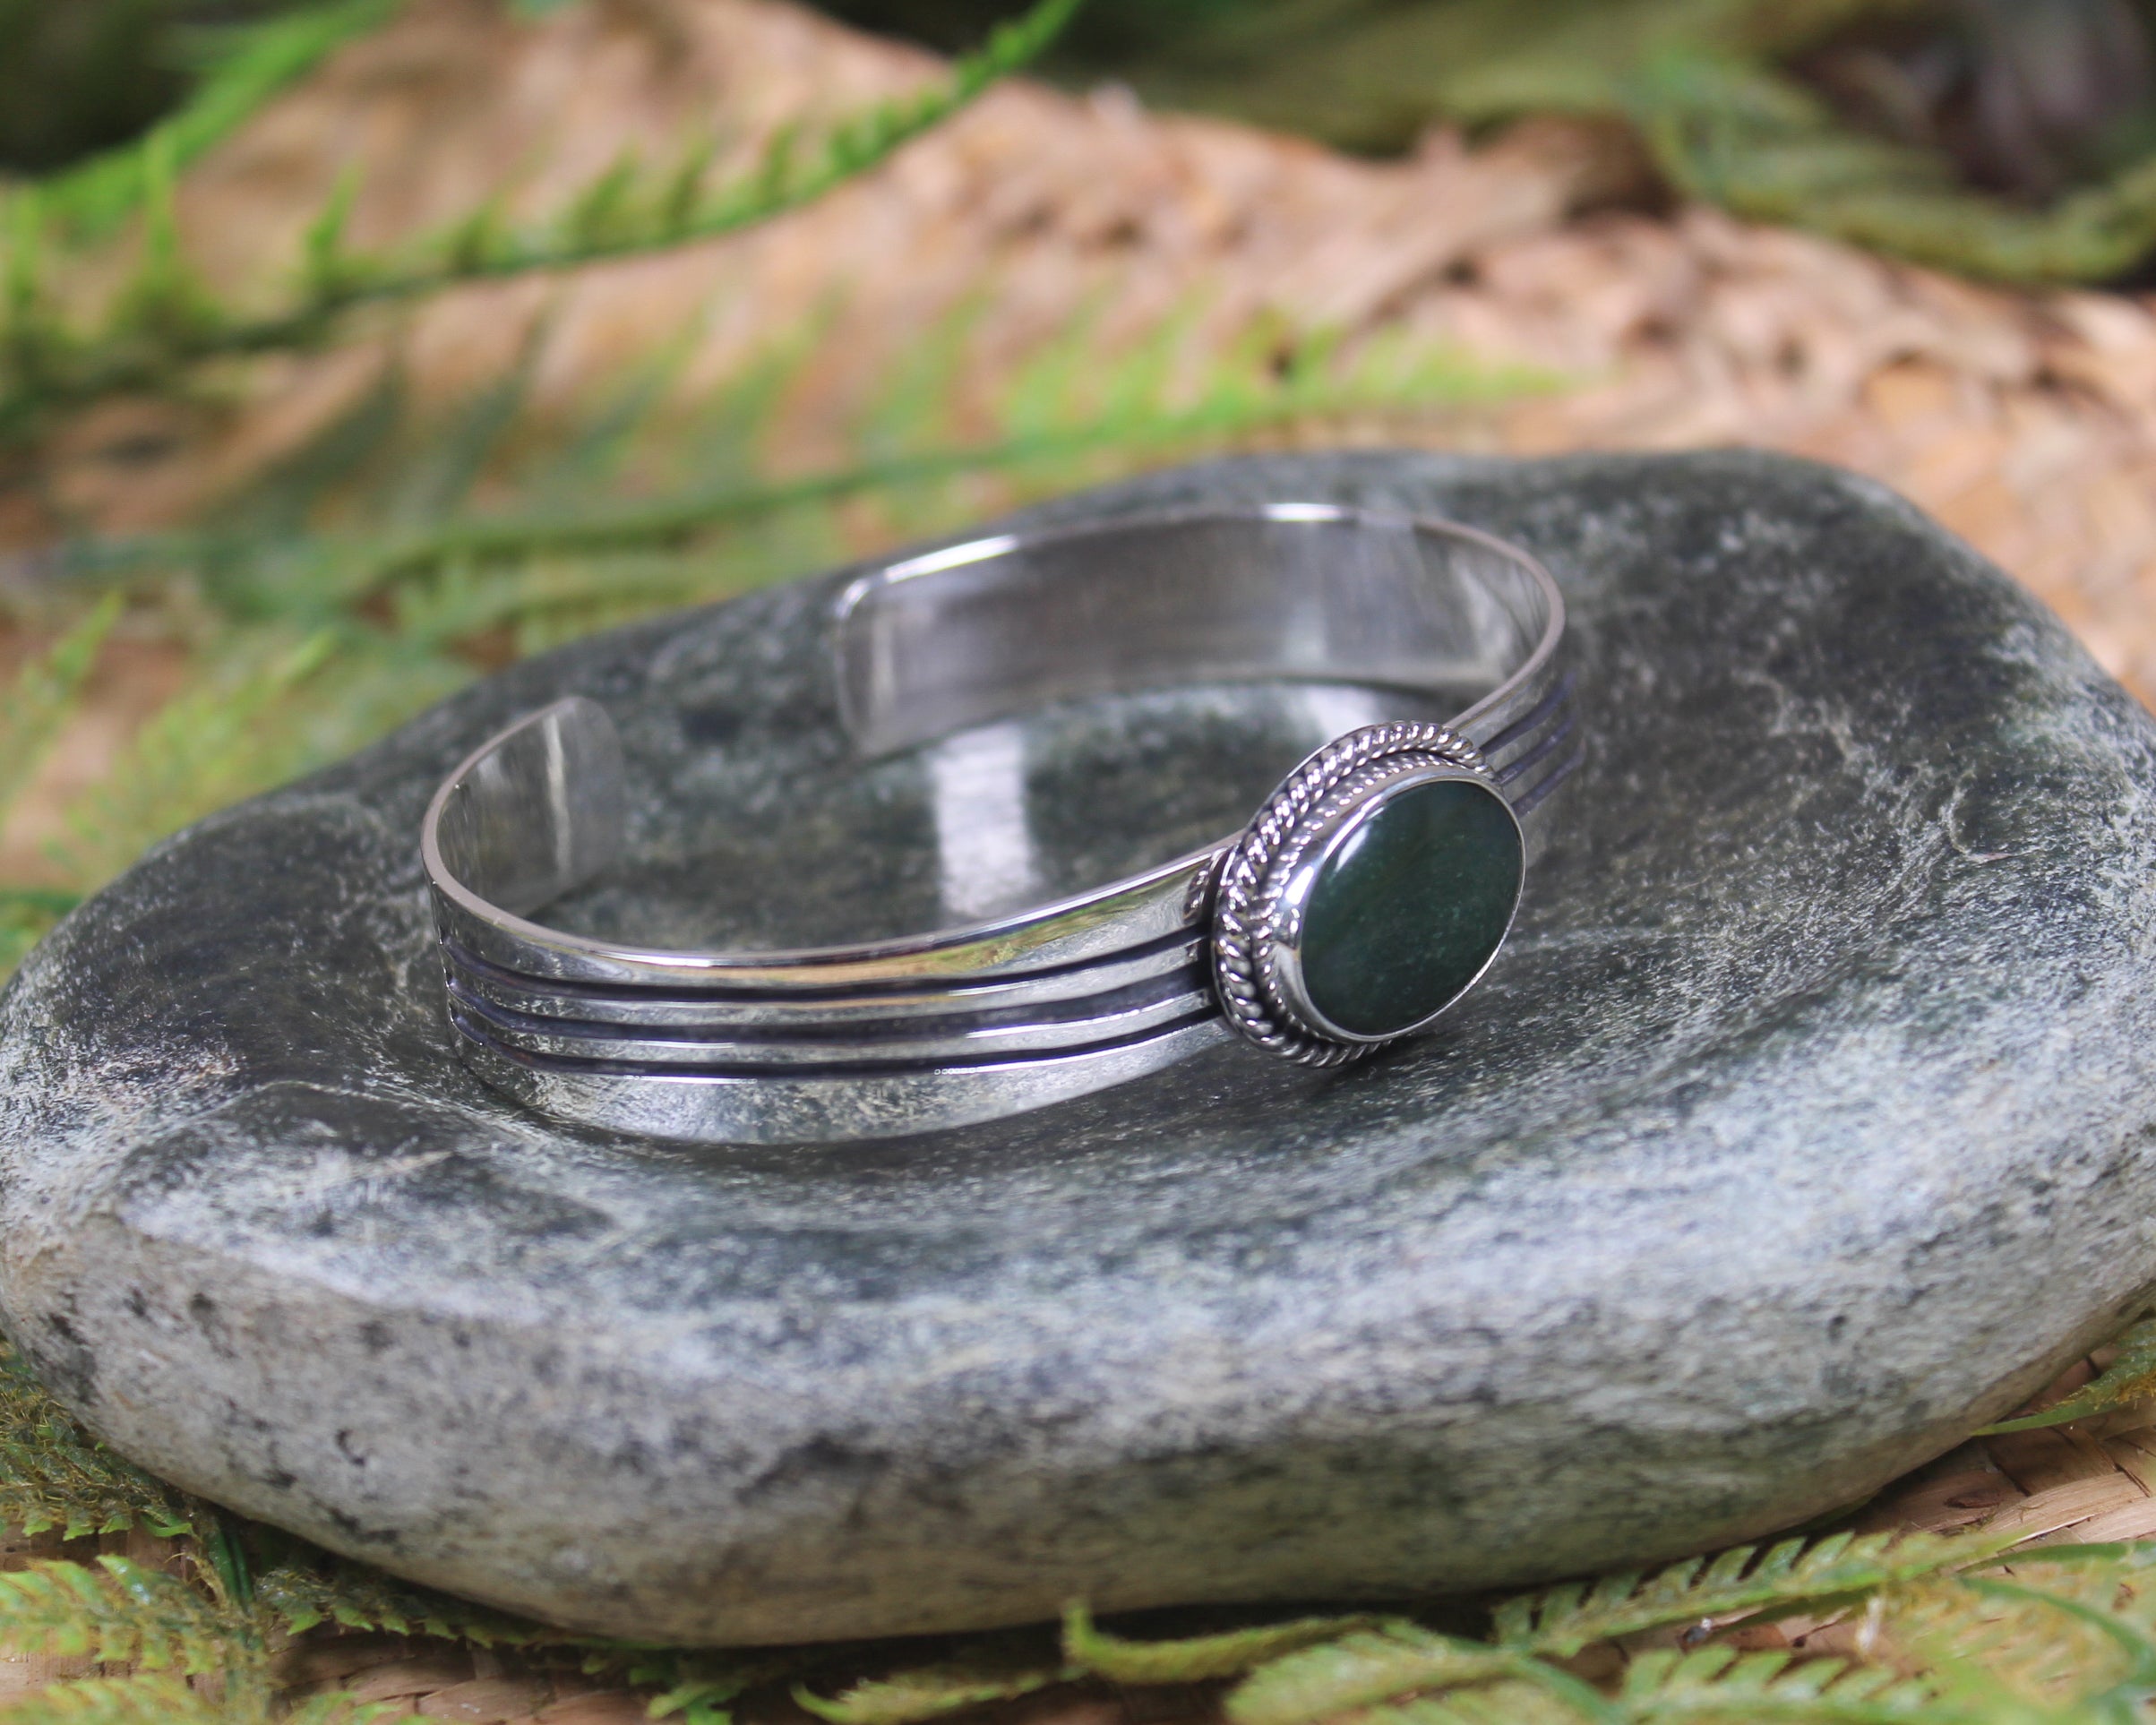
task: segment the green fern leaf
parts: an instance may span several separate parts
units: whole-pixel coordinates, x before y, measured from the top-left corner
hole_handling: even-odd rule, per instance
[[[1555,1686],[1529,1676],[1476,1684],[1396,1704],[1372,1706],[1352,1714],[1355,1725],[1619,1725],[1625,1716],[1588,1690],[1584,1696],[1567,1686]]]
[[[6,200],[6,253],[0,281],[0,383],[13,378],[13,394],[0,393],[0,437],[16,432],[25,411],[34,407],[36,396],[64,372],[72,356],[70,341],[51,299],[47,279],[48,249],[44,200],[35,185],[18,190]]]
[[[304,300],[329,305],[364,290],[367,264],[347,251],[346,234],[360,184],[356,168],[341,173],[326,203],[304,229],[301,245],[300,288]]]
[[[1883,1660],[1905,1671],[1920,1671],[1944,1704],[1957,1704],[1972,1718],[1987,1721],[2100,1719],[2128,1716],[2137,1695],[2121,1692],[2146,1660],[2146,1637],[2122,1618],[2117,1571],[2108,1563],[2025,1566],[2018,1552],[2012,1559],[2017,1581],[2035,1578],[2000,1593],[1987,1585],[1995,1576],[1946,1576],[1889,1590],[1865,1601],[1862,1640]]]
[[[825,1698],[797,1683],[793,1698],[804,1709],[835,1725],[910,1725],[975,1706],[1019,1697],[1082,1675],[1051,1658],[1035,1657],[1028,1638],[980,1644],[960,1652],[949,1660],[901,1670],[889,1677],[860,1682],[836,1697]]]
[[[390,520],[419,522],[440,519],[465,505],[490,460],[514,427],[526,401],[548,330],[545,319],[536,321],[502,373],[469,393],[436,425],[419,427],[419,455],[397,479],[384,504]]]
[[[21,1652],[139,1664],[154,1669],[176,1667],[186,1676],[226,1673],[259,1664],[262,1653],[247,1619],[229,1612],[183,1581],[116,1556],[106,1556],[90,1566],[64,1560],[38,1561],[20,1571],[0,1574],[0,1642]]]
[[[1164,1684],[1195,1682],[1240,1675],[1291,1652],[1338,1639],[1353,1632],[1379,1628],[1384,1620],[1367,1615],[1311,1618],[1189,1638],[1150,1642],[1128,1640],[1099,1630],[1085,1605],[1074,1604],[1064,1612],[1063,1649],[1067,1665],[1114,1682],[1128,1684]]]
[[[1964,1725],[1966,1712],[1943,1705],[1933,1685],[1888,1668],[1863,1667],[1831,1657],[1802,1661],[1789,1652],[1739,1652],[1728,1647],[1708,1646],[1687,1653],[1653,1650],[1632,1660],[1617,1701],[1625,1719],[1646,1725],[1664,1721],[1801,1721],[1832,1725]]]
[[[589,1640],[404,1582],[362,1565],[316,1554],[316,1560],[279,1564],[267,1570],[255,1583],[255,1596],[262,1609],[288,1634],[298,1635],[328,1622],[349,1630],[424,1635],[486,1647],[575,1646]]]
[[[1224,1706],[1231,1725],[1308,1725],[1424,1692],[1488,1682],[1519,1674],[1526,1661],[1511,1651],[1439,1635],[1404,1621],[1376,1630],[1359,1631],[1277,1658],[1258,1669],[1227,1697]]]
[[[686,239],[711,237],[786,214],[878,167],[902,146],[959,112],[992,83],[1027,64],[1061,30],[1082,0],[1038,0],[1023,19],[998,30],[981,51],[958,61],[942,83],[923,95],[880,106],[830,128],[821,149],[804,159],[794,149],[773,150],[743,178],[688,205],[682,184],[632,215],[629,177],[617,167],[593,185],[549,226],[520,231],[506,226],[499,194],[434,237],[394,256],[357,257],[337,247],[335,270],[323,271],[322,233],[342,226],[327,209],[303,246],[300,298],[268,316],[238,315],[210,294],[185,262],[173,214],[172,185],[180,144],[170,127],[152,134],[140,152],[146,219],[142,263],[100,330],[64,338],[34,321],[17,326],[0,382],[0,430],[19,436],[52,411],[120,390],[161,387],[206,358],[292,349],[315,340],[336,315],[363,304],[425,295],[462,282],[568,267],[667,248]]]
[[[190,266],[184,253],[176,208],[176,167],[170,133],[161,128],[148,134],[142,147],[144,205],[143,242],[138,270],[116,298],[110,335],[118,348],[123,377],[154,362],[129,354],[134,344],[189,349],[210,346],[225,316],[218,300]]]
[[[41,655],[23,665],[5,695],[0,697],[0,814],[11,806],[74,708],[82,685],[123,605],[119,595],[112,593]]]
[[[321,631],[281,650],[248,656],[255,661],[211,677],[164,706],[138,733],[129,749],[101,782],[90,789],[65,811],[72,838],[53,847],[55,859],[86,887],[99,884],[133,862],[150,843],[236,798],[270,786],[312,762],[307,736],[297,727],[273,722],[272,717],[293,693],[320,672],[337,644],[331,635]]]
[[[562,219],[559,229],[566,244],[596,253],[632,241],[640,231],[630,204],[640,178],[634,155],[625,152],[605,172],[596,178],[574,199]]]
[[[55,1681],[7,1704],[4,1712],[10,1725],[233,1725],[235,1712],[176,1678],[161,1674]],[[325,1719],[318,1725],[335,1725]]]
[[[161,124],[173,161],[183,168],[228,136],[273,97],[347,41],[382,23],[394,11],[399,0],[333,0],[331,4],[290,10],[262,21],[219,32],[219,49],[185,103]],[[142,160],[133,147],[125,146],[92,157],[46,182],[40,188],[49,209],[78,238],[95,238],[116,227],[138,204],[143,193]]]
[[[1921,1534],[1857,1536],[1842,1532],[1812,1542],[1792,1538],[1768,1548],[1741,1547],[1708,1558],[1689,1558],[1648,1576],[1632,1571],[1507,1601],[1493,1614],[1497,1641],[1503,1646],[1564,1659],[1595,1643],[1664,1626],[1721,1619],[1778,1606],[1810,1608],[1979,1562],[2003,1549],[2003,1542]]]
[[[729,1717],[725,1706],[754,1687],[793,1676],[820,1657],[817,1650],[804,1649],[761,1655],[730,1655],[680,1651],[656,1653],[644,1649],[620,1659],[602,1652],[588,1656],[584,1666],[588,1673],[609,1669],[623,1670],[631,1684],[660,1686],[648,1706],[650,1718],[679,1718],[686,1725],[724,1725]]]
[[[1980,1428],[1980,1437],[2047,1427],[2097,1417],[2156,1397],[2156,1317],[2141,1320],[2117,1339],[2118,1354],[2111,1365],[2095,1379],[2064,1400],[2037,1412]]]
[[[1319,386],[1301,379],[1257,381],[1243,372],[1223,366],[1202,395],[1185,404],[1132,407],[1126,397],[1117,418],[1086,417],[1076,411],[997,442],[904,448],[829,471],[789,477],[733,479],[686,494],[547,512],[446,521],[375,548],[353,547],[348,554],[355,590],[373,593],[460,561],[473,562],[686,546],[723,527],[865,493],[902,495],[965,475],[1009,471],[1035,489],[1061,488],[1089,476],[1085,462],[1105,456],[1123,470],[1190,448],[1220,448],[1282,425],[1319,424],[1329,418],[1452,409],[1473,401],[1516,396],[1550,384],[1547,376],[1481,372],[1447,355],[1375,381]]]

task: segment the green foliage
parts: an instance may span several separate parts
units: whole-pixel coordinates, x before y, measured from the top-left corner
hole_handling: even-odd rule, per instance
[[[360,1703],[341,1693],[311,1697],[288,1711],[274,1712],[278,1725],[419,1725],[425,1716],[408,1712],[401,1704],[391,1703]]]
[[[59,562],[74,582],[106,593],[93,614],[27,670],[0,713],[0,816],[32,779],[92,661],[119,589],[144,605],[195,615],[191,680],[64,811],[64,834],[46,847],[52,879],[0,888],[0,965],[18,958],[71,906],[172,831],[213,809],[339,758],[450,691],[504,650],[520,655],[657,610],[706,602],[849,554],[833,505],[872,502],[898,532],[936,532],[979,514],[987,475],[1009,501],[1050,493],[1180,454],[1235,446],[1281,429],[1452,412],[1544,385],[1540,374],[1473,366],[1449,349],[1389,337],[1355,346],[1263,329],[1193,375],[1175,361],[1190,311],[1111,352],[1082,323],[1043,343],[958,436],[921,405],[955,397],[970,365],[970,313],[955,314],[863,408],[850,459],[818,472],[771,474],[760,443],[765,424],[819,356],[819,325],[784,334],[699,408],[669,405],[679,347],[597,396],[581,419],[547,442],[523,436],[528,347],[519,369],[447,407],[417,416],[395,373],[210,521],[182,534],[76,545]],[[623,472],[652,492],[624,498]]]
[[[320,631],[288,646],[250,640],[236,656],[241,663],[219,666],[216,674],[167,704],[141,728],[120,761],[68,811],[72,836],[56,848],[56,859],[84,887],[97,885],[135,859],[153,840],[261,785],[288,777],[314,755],[304,728],[288,721],[294,697],[326,666],[334,642]]]
[[[1381,1620],[1366,1615],[1311,1618],[1178,1640],[1133,1641],[1104,1633],[1095,1625],[1089,1610],[1081,1603],[1068,1607],[1063,1624],[1064,1659],[1071,1668],[1121,1685],[1195,1682],[1239,1675],[1297,1651],[1378,1626]]]
[[[1911,0],[1618,0],[1585,6],[1560,0],[1524,7],[1515,0],[1454,0],[1421,26],[1405,14],[1370,36],[1356,67],[1372,67],[1380,53],[1396,64],[1437,65],[1425,101],[1469,122],[1548,109],[1629,120],[1677,189],[1754,219],[1814,228],[1866,247],[1973,275],[2017,282],[2116,278],[2156,249],[2156,160],[2125,164],[2112,176],[2042,209],[1964,187],[1940,150],[1858,132],[1785,69],[1790,59],[1834,29],[1862,18],[1888,19],[1920,10]],[[1447,26],[1480,50],[1432,58],[1401,59]]]
[[[56,1530],[67,1539],[142,1528],[170,1538],[190,1531],[189,1513],[180,1495],[125,1462],[86,1433],[54,1402],[12,1349],[0,1348],[0,1521],[31,1535]]]
[[[1509,1677],[1520,1670],[1522,1661],[1509,1651],[1434,1633],[1410,1622],[1396,1621],[1378,1629],[1359,1630],[1269,1661],[1249,1678],[1227,1698],[1227,1713],[1233,1725],[1301,1725],[1429,1692]]]
[[[1981,1435],[2006,1433],[2092,1419],[2156,1397],[2156,1318],[2144,1318],[2118,1337],[2117,1358],[2098,1377],[2064,1400],[2037,1412],[1983,1428]]]
[[[190,1725],[191,1721],[219,1725],[232,1717],[217,1701],[177,1678],[159,1673],[147,1676],[65,1680],[47,1685],[26,1699],[11,1703],[6,1710],[13,1725]],[[331,1719],[318,1715],[322,1725],[331,1725]]]
[[[0,699],[0,805],[12,802],[75,708],[78,696],[101,645],[121,611],[120,598],[109,594],[43,654],[32,658],[20,669],[12,687]]]
[[[1786,1719],[1811,1721],[1843,1721],[1852,1725],[1890,1725],[1894,1721],[1939,1719],[1942,1713],[1933,1685],[1887,1668],[1864,1668],[1833,1657],[1798,1661],[1791,1653],[1775,1651],[1746,1654],[1712,1645],[1686,1653],[1660,1650],[1644,1654],[1629,1665],[1617,1703],[1619,1716],[1628,1720],[1745,1719],[1761,1722]]]
[[[40,1562],[21,1571],[0,1573],[0,1638],[18,1650],[60,1657],[88,1656],[104,1663],[125,1662],[156,1669],[176,1668],[185,1675],[209,1675],[228,1669],[234,1646],[233,1625],[223,1601],[174,1576],[108,1554],[90,1566],[62,1560]]]
[[[2029,208],[1952,184],[1937,159],[1924,150],[1852,134],[1817,99],[1768,67],[1674,54],[1659,64],[1640,68],[1624,92],[1624,111],[1639,124],[1662,169],[1679,190],[1757,220],[1812,227],[1862,246],[1962,273],[2012,282],[2101,281],[2123,275],[2156,249],[2156,160],[2141,162],[2044,209]]]
[[[1482,1718],[1649,1721],[1691,1719],[1940,1721],[1965,1717],[1943,1703],[1938,1682],[1915,1682],[1894,1665],[1857,1668],[1832,1659],[1793,1663],[1785,1652],[1740,1656],[1726,1645],[1643,1652],[1632,1660],[1615,1696],[1587,1686],[1563,1664],[1587,1649],[1680,1626],[1693,1635],[1799,1611],[1813,1617],[1889,1605],[1919,1589],[1954,1590],[1964,1626],[1983,1577],[1967,1574],[2000,1560],[1998,1542],[1920,1535],[1854,1537],[1844,1533],[1688,1559],[1647,1576],[1630,1572],[1507,1600],[1494,1608],[1487,1640],[1440,1635],[1406,1620],[1355,1631],[1267,1663],[1229,1695],[1226,1710],[1233,1725],[1310,1725],[1347,1715],[1416,1725]],[[2055,1597],[2045,1602],[2057,1615],[2077,1608]],[[1937,1654],[1948,1665],[1962,1655],[1944,1647]]]
[[[1546,108],[1629,120],[1676,189],[1753,219],[1813,228],[1871,249],[1971,275],[2010,281],[2104,280],[2118,276],[2156,250],[2156,159],[2126,163],[2110,177],[2040,208],[1965,187],[1938,150],[1858,132],[1784,68],[1789,58],[1841,23],[1915,12],[1910,0],[1819,0],[1793,7],[1749,0],[1625,0],[1591,9],[1456,72],[1440,97],[1449,110],[1472,120]]]
[[[264,104],[347,41],[379,25],[393,13],[399,0],[332,0],[216,31],[193,89],[181,107],[157,127],[167,159],[183,167],[216,145]],[[51,177],[42,187],[45,210],[72,238],[90,239],[108,234],[141,204],[145,187],[145,154],[140,146],[104,151]]]
[[[372,1631],[462,1642],[486,1648],[569,1644],[577,1639],[493,1609],[411,1584],[294,1542],[294,1548],[264,1572],[253,1587],[254,1599],[269,1618],[294,1635],[324,1624],[357,1631]]]
[[[2093,179],[2047,206],[1970,188],[1943,145],[1860,129],[1824,100],[1791,68],[1838,30],[1921,27],[1950,55],[1983,49],[1972,6],[1932,0],[1099,0],[1069,40],[1057,69],[1082,82],[1112,75],[1159,105],[1207,107],[1362,150],[1398,150],[1433,121],[1482,125],[1527,114],[1555,112],[1629,122],[1671,185],[1749,218],[1812,228],[1880,251],[1983,277],[2016,281],[2098,280],[2118,277],[2156,252],[2156,163],[2146,151],[2149,115],[2138,116],[2140,151],[2100,149]],[[839,11],[882,28],[920,24],[936,40],[964,26],[986,0],[835,0]],[[1990,46],[2007,73],[2046,86],[2036,103],[2051,110],[2073,99],[2057,82],[2072,64],[2043,25]],[[2100,11],[2084,0],[2014,0],[1989,11],[2045,13],[2055,33]]]
[[[391,1725],[393,1721],[419,1725],[419,1719],[398,1704],[359,1703],[344,1695],[314,1695],[287,1710],[277,1708],[264,1692],[193,1686],[185,1680],[163,1672],[61,1680],[6,1704],[8,1725],[269,1725],[273,1719],[279,1725]]]
[[[535,505],[483,515],[445,515],[361,542],[331,540],[279,546],[280,556],[312,556],[338,567],[337,583],[348,604],[361,604],[414,581],[457,571],[467,584],[491,564],[684,550],[719,530],[758,518],[827,505],[866,492],[915,493],[962,476],[1001,470],[1024,483],[1037,475],[1068,484],[1087,457],[1103,457],[1121,467],[1250,437],[1270,429],[1364,415],[1448,409],[1519,395],[1550,382],[1545,373],[1471,365],[1452,350],[1394,337],[1374,339],[1344,358],[1328,338],[1254,340],[1210,366],[1193,392],[1176,379],[1157,340],[1104,355],[1080,327],[1047,344],[1021,368],[998,405],[994,432],[985,440],[939,443],[921,439],[918,418],[902,418],[910,434],[874,436],[882,411],[872,409],[862,440],[866,459],[824,471],[777,478],[732,467],[712,483],[645,500],[589,503],[565,509],[553,500],[586,489],[560,470],[539,475],[528,487]],[[900,390],[922,389],[917,373],[895,381]],[[951,372],[960,364],[953,348],[943,349]],[[134,554],[155,558],[162,548],[149,545]],[[186,558],[185,544],[163,554]]]
[[[986,1704],[1018,1698],[1081,1675],[1027,1636],[1007,1636],[963,1648],[948,1659],[904,1669],[891,1675],[857,1683],[833,1699],[819,1695],[804,1685],[795,1684],[792,1695],[800,1706],[835,1725],[910,1725]]]
[[[612,1671],[635,1686],[657,1689],[648,1709],[654,1719],[678,1718],[686,1725],[729,1725],[726,1705],[752,1688],[786,1679],[819,1657],[817,1649],[795,1650],[760,1654],[732,1654],[682,1650],[614,1650],[597,1647],[584,1656],[586,1672]]]
[[[1748,1615],[1767,1607],[1807,1607],[1856,1597],[1968,1564],[1997,1548],[1970,1537],[1877,1534],[1860,1537],[1844,1532],[1813,1541],[1788,1539],[1768,1548],[1741,1547],[1708,1558],[1694,1558],[1645,1576],[1636,1572],[1611,1575],[1591,1584],[1573,1583],[1504,1602],[1492,1615],[1498,1643],[1554,1658],[1568,1658],[1588,1645],[1674,1624],[1690,1624]]]
[[[510,226],[494,201],[419,242],[374,254],[351,252],[343,238],[352,187],[342,186],[307,229],[296,295],[282,307],[260,316],[219,301],[185,262],[171,215],[171,186],[177,159],[176,133],[166,127],[152,133],[138,152],[146,239],[136,271],[103,314],[85,326],[69,322],[50,274],[50,197],[16,198],[4,274],[11,288],[0,311],[0,438],[24,439],[47,424],[54,412],[118,392],[170,388],[202,361],[302,348],[327,338],[342,314],[358,305],[422,296],[460,283],[553,270],[660,250],[734,231],[803,206],[873,168],[1037,56],[1065,25],[1081,0],[1038,0],[1027,13],[996,29],[980,52],[962,57],[941,83],[915,94],[879,103],[831,126],[810,150],[790,131],[779,133],[750,170],[710,185],[710,150],[701,146],[657,175],[623,160],[590,184],[554,219],[528,228]]]

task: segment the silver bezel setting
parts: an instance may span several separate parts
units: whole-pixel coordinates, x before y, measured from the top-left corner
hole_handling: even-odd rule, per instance
[[[1224,859],[1215,888],[1211,943],[1215,987],[1226,1018],[1246,1039],[1284,1058],[1319,1068],[1341,1065],[1425,1027],[1478,982],[1482,972],[1420,1023],[1383,1037],[1358,1036],[1331,1023],[1310,1004],[1302,985],[1300,959],[1301,916],[1313,882],[1335,848],[1390,796],[1412,785],[1443,779],[1471,779],[1490,790],[1510,812],[1510,805],[1474,746],[1453,730],[1427,723],[1396,722],[1352,732],[1311,757],[1275,793]]]

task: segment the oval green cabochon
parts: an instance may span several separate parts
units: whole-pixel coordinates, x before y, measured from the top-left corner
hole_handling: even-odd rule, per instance
[[[1497,792],[1472,779],[1448,778],[1413,782],[1380,795],[1377,807],[1352,826],[1321,866],[1305,907],[1300,951],[1303,985],[1308,1002],[1332,1025],[1355,1036],[1381,1037],[1404,1033],[1442,1009],[1481,973],[1504,938],[1521,891],[1525,855],[1519,828]]]

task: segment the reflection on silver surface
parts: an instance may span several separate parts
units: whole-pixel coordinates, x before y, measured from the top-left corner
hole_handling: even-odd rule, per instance
[[[938,740],[924,750],[937,843],[940,895],[945,916],[952,923],[968,922],[1021,906],[1039,897],[1035,837],[1029,812],[1024,736],[1014,725],[991,725]]]

